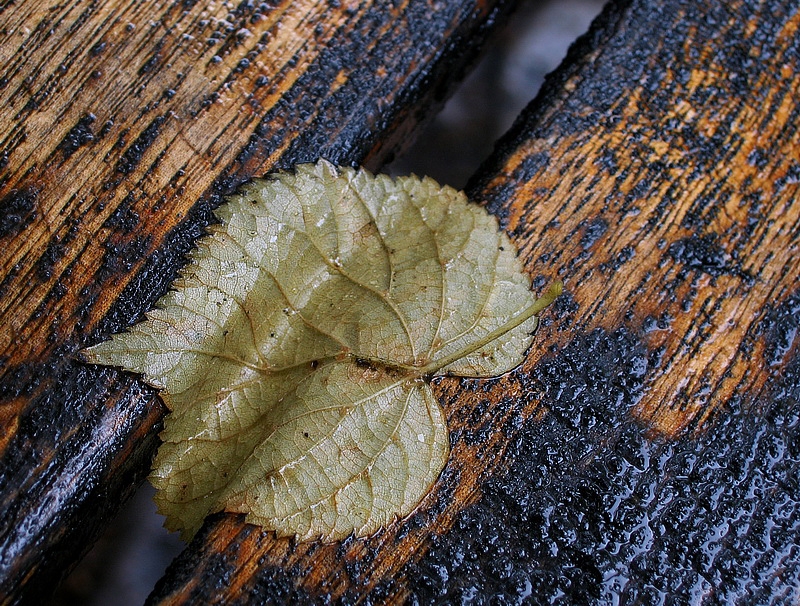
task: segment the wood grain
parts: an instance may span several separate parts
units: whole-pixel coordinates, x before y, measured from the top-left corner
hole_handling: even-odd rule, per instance
[[[134,322],[164,293],[223,195],[254,175],[323,156],[340,164],[361,163],[375,168],[394,154],[432,106],[439,105],[511,5],[507,2],[450,2],[432,12],[427,2],[382,3],[302,1],[242,4],[182,2],[156,4],[120,1],[99,3],[77,0],[65,3],[47,2],[4,4],[0,10],[0,274],[0,423],[0,602],[33,599],[51,590],[56,580],[84,550],[147,471],[164,410],[154,393],[134,377],[79,364],[73,355],[81,347]]]
[[[495,213],[518,243],[537,289],[560,277],[569,291],[549,314],[526,363],[511,375],[488,381],[441,380],[434,386],[448,413],[454,454],[433,492],[412,516],[369,538],[328,545],[280,540],[229,515],[213,516],[157,586],[150,603],[170,604],[272,600],[279,602],[455,603],[468,598],[483,603],[560,603],[597,599],[652,603],[662,600],[775,603],[797,597],[798,569],[800,357],[797,350],[800,301],[800,206],[796,202],[800,177],[798,8],[763,1],[642,0],[611,3],[471,182],[469,195]]]
[[[529,130],[514,142],[501,168],[476,195],[504,212],[507,230],[518,234],[532,275],[561,276],[580,310],[574,321],[578,330],[625,328],[643,334],[648,350],[660,352],[659,366],[648,370],[647,391],[632,413],[659,434],[674,436],[689,427],[698,427],[739,393],[756,397],[777,371],[754,330],[768,308],[784,303],[800,286],[800,207],[795,204],[800,157],[798,128],[797,13],[776,24],[778,15],[721,11],[715,27],[697,23],[695,32],[683,26],[690,38],[666,38],[632,49],[647,60],[625,76],[625,95],[597,100],[576,92],[563,98],[577,124],[567,124],[563,115],[552,112],[537,120],[535,136]],[[607,63],[602,47],[592,59],[591,71],[563,82],[565,92],[588,79],[619,78],[621,69]],[[661,15],[672,19],[667,27],[679,28],[686,15],[678,11]],[[712,37],[712,32],[731,46],[697,43]],[[510,179],[521,184],[509,193]]]

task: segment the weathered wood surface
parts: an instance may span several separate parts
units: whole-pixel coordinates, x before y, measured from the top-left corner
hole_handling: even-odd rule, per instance
[[[359,163],[376,168],[391,157],[431,106],[441,102],[511,4],[503,0],[440,2],[434,11],[427,2],[279,1],[266,3],[136,2],[122,0],[100,3],[75,0],[71,2],[4,3],[0,9],[0,406],[0,601],[35,600],[50,591],[61,574],[77,559],[147,472],[164,410],[155,394],[135,377],[77,363],[74,352],[137,320],[170,285],[185,255],[211,219],[211,209],[241,182],[274,168],[323,157],[339,163]]]
[[[525,365],[499,380],[436,382],[452,431],[453,457],[433,491],[412,517],[369,538],[328,545],[278,540],[230,515],[213,516],[156,588],[151,603],[231,603],[329,601],[377,603],[461,603],[583,603],[591,599],[629,603],[789,603],[800,592],[800,366],[797,333],[800,322],[800,119],[799,10],[796,4],[751,0],[637,0],[611,3],[472,181],[469,194],[497,214],[518,243],[537,289],[560,277],[568,292],[548,315]]]

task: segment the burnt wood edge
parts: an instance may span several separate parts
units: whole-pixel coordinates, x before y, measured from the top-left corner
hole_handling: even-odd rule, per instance
[[[78,443],[72,447],[86,454],[53,463],[62,489],[58,491],[56,510],[47,511],[46,525],[37,528],[36,542],[29,545],[20,540],[12,548],[19,546],[25,550],[15,554],[11,551],[6,578],[15,583],[4,583],[1,604],[41,604],[47,602],[63,578],[89,550],[94,542],[113,521],[122,505],[131,497],[146,478],[158,445],[158,433],[162,427],[163,407],[154,392],[131,379],[125,391],[109,398],[109,407],[103,409],[101,425],[109,428],[119,424],[118,411],[125,407],[138,416],[137,423],[126,422],[112,432],[92,432],[89,440],[103,440],[103,447],[108,456],[101,458]],[[26,530],[23,522],[20,531]]]
[[[480,200],[480,195],[503,168],[508,154],[538,129],[536,125],[559,105],[559,100],[565,97],[565,85],[572,78],[579,74],[588,65],[590,55],[596,50],[601,48],[613,37],[619,26],[629,16],[628,11],[635,0],[609,0],[601,12],[593,21],[588,31],[576,39],[570,46],[565,57],[556,69],[545,76],[544,82],[535,96],[516,118],[509,129],[495,143],[492,151],[469,179],[465,187],[465,191],[471,200]],[[490,211],[496,214],[499,210],[489,204]]]

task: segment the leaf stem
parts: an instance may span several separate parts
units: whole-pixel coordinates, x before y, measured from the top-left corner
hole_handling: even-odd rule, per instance
[[[521,313],[475,342],[440,359],[433,361],[417,370],[418,376],[424,376],[435,372],[477,351],[501,336],[516,328],[551,304],[563,291],[563,285],[562,281],[556,281],[550,287],[546,293]]]

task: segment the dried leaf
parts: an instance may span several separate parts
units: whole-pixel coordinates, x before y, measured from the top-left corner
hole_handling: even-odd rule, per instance
[[[435,482],[448,457],[449,443],[445,418],[427,383],[432,375],[495,376],[521,363],[537,321],[535,316],[557,293],[536,302],[509,238],[500,233],[495,219],[458,192],[427,179],[378,176],[321,162],[247,185],[217,212],[221,221],[199,244],[179,281],[142,323],[84,352],[86,361],[118,366],[144,374],[147,381],[160,389],[170,411],[151,479],[157,490],[156,500],[171,529],[180,529],[187,538],[194,534],[207,514],[221,510],[247,513],[246,521],[276,530],[279,535],[331,539],[367,534],[411,511]]]

